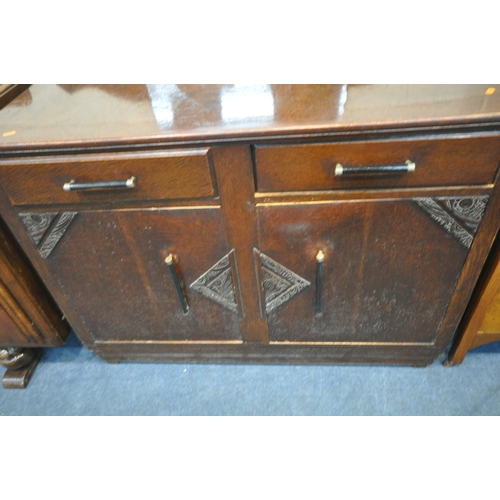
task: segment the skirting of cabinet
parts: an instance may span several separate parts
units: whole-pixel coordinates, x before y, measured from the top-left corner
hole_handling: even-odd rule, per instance
[[[334,346],[314,345],[302,343],[288,344],[282,343],[265,345],[256,343],[228,343],[187,345],[182,343],[169,345],[153,343],[120,345],[115,343],[95,343],[91,350],[104,360],[111,363],[126,362],[228,363],[333,364],[394,364],[424,367],[433,363],[443,351],[434,345],[364,345],[360,343],[354,343]]]

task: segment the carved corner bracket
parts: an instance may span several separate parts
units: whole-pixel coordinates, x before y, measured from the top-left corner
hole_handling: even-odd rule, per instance
[[[75,212],[48,212],[46,213],[21,213],[19,216],[31,239],[38,249],[42,257],[46,259],[57,245],[70,225],[77,213]]]
[[[471,247],[473,239],[484,216],[487,204],[489,200],[489,196],[471,196],[469,197],[454,197],[416,198],[413,200],[417,205],[421,209],[433,220],[458,241],[467,249]]]

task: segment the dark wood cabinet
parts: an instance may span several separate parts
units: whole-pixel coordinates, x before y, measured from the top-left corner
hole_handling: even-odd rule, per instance
[[[500,224],[500,193],[497,179],[500,156],[500,100],[484,95],[483,86],[449,87],[451,98],[438,86],[417,89],[412,102],[412,86],[408,86],[403,103],[393,97],[398,88],[327,86],[164,86],[32,86],[32,105],[21,107],[14,101],[0,113],[0,126],[15,126],[19,137],[8,136],[0,145],[0,205],[4,219],[85,345],[108,361],[181,361],[429,364],[448,348]],[[62,129],[55,124],[56,118],[69,125]],[[51,114],[43,105],[51,98]]]

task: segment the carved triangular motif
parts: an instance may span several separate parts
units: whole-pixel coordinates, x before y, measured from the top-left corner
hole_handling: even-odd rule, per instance
[[[269,313],[277,308],[292,298],[305,288],[311,283],[264,254],[260,252],[263,274],[264,287],[266,306],[266,312]]]
[[[47,231],[51,223],[58,213],[54,212],[49,212],[47,213],[23,213],[19,214],[24,226],[25,226],[30,237],[37,246],[44,235]]]
[[[30,237],[38,249],[43,258],[47,258],[65,233],[75,216],[77,212],[63,212],[59,213],[51,212],[46,213],[23,213],[19,214],[23,224],[26,228]]]
[[[418,206],[451,235],[461,243],[465,248],[470,248],[475,234],[481,221],[482,221],[489,198],[488,196],[474,196],[470,197],[455,197],[415,198],[414,200]]]
[[[211,300],[234,312],[237,312],[237,306],[230,264],[229,257],[234,250],[226,255],[194,282],[189,287],[195,290]]]

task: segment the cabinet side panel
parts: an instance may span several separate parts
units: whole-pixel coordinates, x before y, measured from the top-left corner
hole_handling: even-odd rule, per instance
[[[449,353],[449,359],[454,363],[460,363],[470,347],[474,336],[482,320],[481,315],[473,315],[474,303],[468,305],[473,291],[484,265],[489,252],[497,235],[500,224],[500,171],[496,178],[494,188],[489,201],[486,213],[472,244],[469,255],[457,284],[456,291],[450,303],[449,308],[438,335],[437,344],[443,349],[447,347],[456,333],[456,337]],[[471,321],[471,314],[474,320]]]

